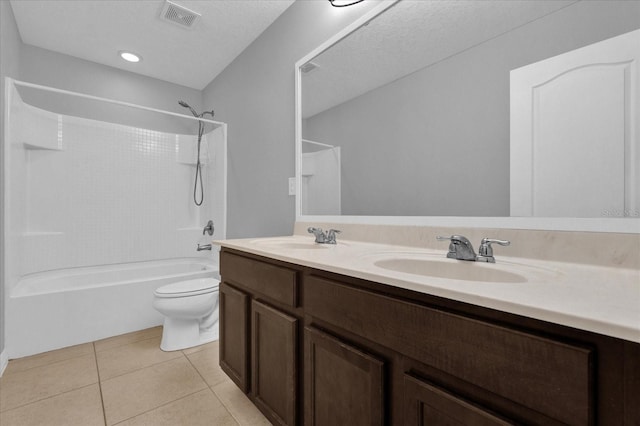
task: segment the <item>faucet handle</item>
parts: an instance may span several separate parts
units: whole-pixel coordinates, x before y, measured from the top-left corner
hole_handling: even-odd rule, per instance
[[[330,244],[336,244],[336,234],[340,233],[342,231],[335,229],[331,229],[327,231],[327,237],[326,242]]]
[[[508,246],[511,244],[510,241],[506,240],[491,239],[486,237],[481,240],[481,244],[478,251],[479,257],[478,255],[478,260],[489,262],[493,263],[495,260],[493,256],[493,249],[491,244],[495,243],[504,246]]]
[[[437,241],[450,241],[449,247],[448,249],[447,258],[451,258],[455,259],[457,255],[456,251],[456,247],[453,241],[456,236],[454,235],[448,237],[444,236],[436,236]]]
[[[481,244],[488,244],[489,246],[493,243],[495,243],[504,246],[508,246],[512,243],[510,241],[506,240],[491,239],[486,237],[481,240]]]

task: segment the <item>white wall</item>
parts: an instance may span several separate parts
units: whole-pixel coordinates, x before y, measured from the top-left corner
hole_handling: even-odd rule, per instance
[[[295,175],[294,110],[294,63],[376,5],[378,1],[369,1],[347,8],[334,8],[325,0],[298,0],[291,6],[220,74],[204,89],[204,105],[215,108],[218,119],[229,124],[229,215],[228,234],[231,238],[257,236],[291,235],[295,220],[294,197],[288,195],[288,178]]]

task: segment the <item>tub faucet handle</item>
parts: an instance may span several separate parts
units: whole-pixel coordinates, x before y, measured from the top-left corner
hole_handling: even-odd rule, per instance
[[[207,224],[204,228],[203,230],[203,234],[204,236],[207,232],[211,237],[213,235],[214,231],[214,224],[212,220],[209,220]]]

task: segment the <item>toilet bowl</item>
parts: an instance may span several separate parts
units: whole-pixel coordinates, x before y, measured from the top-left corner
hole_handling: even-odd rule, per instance
[[[172,351],[184,349],[217,340],[219,335],[218,324],[218,301],[219,281],[212,278],[201,278],[193,280],[182,281],[159,287],[154,293],[153,307],[165,316],[162,339],[160,347],[163,351]]]

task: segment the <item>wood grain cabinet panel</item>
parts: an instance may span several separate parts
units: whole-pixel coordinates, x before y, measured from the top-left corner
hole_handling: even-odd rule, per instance
[[[404,426],[507,426],[516,424],[491,413],[440,388],[409,375],[405,374],[403,382],[404,420]]]
[[[227,284],[224,280],[220,285],[219,294],[219,301],[220,351],[219,358],[221,367],[243,392],[247,393],[249,389],[248,362],[248,332],[249,296]]]
[[[252,339],[251,354],[252,362],[252,391],[254,402],[262,411],[267,413],[272,421],[280,425],[296,425],[297,393],[297,319],[271,307],[257,301],[252,300],[252,325],[251,329]]]
[[[305,425],[312,426],[360,425],[384,425],[383,362],[327,334],[313,328],[306,327],[304,332],[305,346]]]
[[[221,254],[220,268],[222,277],[228,282],[246,288],[251,292],[255,292],[263,296],[292,307],[297,307],[297,271],[229,253],[223,251]]]
[[[365,338],[393,349],[409,357],[570,425],[593,425],[593,369],[592,350],[529,334],[508,328],[356,288],[318,277],[311,276],[306,278],[303,304],[307,313]]]

